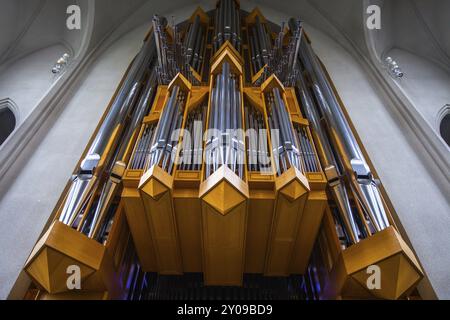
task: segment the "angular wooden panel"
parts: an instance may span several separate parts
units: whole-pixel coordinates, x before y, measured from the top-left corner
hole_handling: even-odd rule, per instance
[[[210,18],[209,17],[207,13],[199,6],[196,9],[189,20],[189,22],[193,23],[196,16],[198,15],[200,18],[200,22],[205,25],[208,26]]]
[[[264,268],[270,233],[273,219],[275,198],[273,191],[259,191],[257,192],[250,192],[250,196],[248,210],[248,214],[246,242],[245,273],[264,273]]]
[[[245,229],[247,212],[247,203],[244,202],[227,214],[223,215],[210,206],[204,201],[202,205],[203,230],[204,268],[204,281],[205,285],[235,286],[241,286],[244,266],[245,246]]]
[[[241,180],[226,166],[222,166],[200,185],[200,190],[199,194],[202,201],[202,219],[203,261],[204,281],[206,285],[241,286],[244,269],[247,211],[249,193],[247,184]]]
[[[48,293],[60,293],[68,290],[67,285],[68,273],[67,275],[67,266],[76,265],[80,267],[81,275],[81,283],[83,287],[85,280],[101,269],[105,256],[106,248],[95,240],[91,239],[59,221],[55,221],[41,239],[37,243],[25,265],[25,270],[36,283],[45,289]],[[101,283],[98,288],[100,290],[105,289],[105,285]]]
[[[122,194],[122,199],[124,206],[127,220],[141,267],[146,272],[153,272],[157,271],[157,265],[151,231],[142,199],[138,190],[134,188],[124,188]]]
[[[232,72],[238,75],[242,75],[243,71],[241,62],[242,58],[231,43],[227,40],[219,49],[215,54],[212,59],[211,68],[211,74],[217,74],[222,72],[222,66],[225,61],[230,64],[230,68]]]
[[[159,273],[170,275],[182,274],[183,272],[176,221],[174,213],[171,190],[173,183],[172,177],[158,166],[153,166],[141,179],[139,189],[147,216],[148,221],[151,231]]]
[[[180,246],[183,264],[183,268],[184,272],[202,272],[202,244],[201,235],[202,229],[201,218],[201,201],[198,197],[198,192],[195,190],[190,190],[176,190],[174,193],[174,205],[177,225],[180,242]]]
[[[245,196],[235,190],[235,189],[228,181],[224,180],[217,184],[214,188],[203,197],[203,201],[207,203],[222,215],[226,215],[236,207],[246,200]]]
[[[259,17],[261,23],[266,23],[266,19],[258,7],[256,7],[246,16],[245,20],[244,20],[247,25],[251,25],[255,23],[256,17]]]
[[[286,97],[287,105],[286,105],[291,116],[294,115],[301,115],[300,108],[298,102],[296,98],[295,89],[293,88],[286,88]]]
[[[321,223],[327,203],[327,197],[325,191],[310,191],[303,214],[301,219],[293,256],[291,263],[291,273],[296,274],[304,274],[308,265],[309,259],[315,242],[320,228]]]
[[[291,262],[295,244],[299,230],[299,225],[308,195],[309,188],[308,181],[299,171],[293,167],[277,178],[276,183],[277,197],[275,206],[274,217],[269,243],[269,247],[265,265],[265,275],[272,276],[288,276],[290,272],[290,262]]]
[[[325,289],[323,298],[333,299],[337,297],[350,298],[361,296],[361,288],[370,296],[383,299],[399,299],[409,292],[423,277],[423,272],[415,257],[407,245],[395,229],[391,226],[356,244],[344,250],[333,268],[331,275],[330,280]],[[380,276],[381,284],[380,288],[370,289],[367,286],[367,281],[371,274],[367,268],[373,265],[380,267]]]

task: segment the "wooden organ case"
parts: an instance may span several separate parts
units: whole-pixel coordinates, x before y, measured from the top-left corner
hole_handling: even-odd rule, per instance
[[[373,298],[396,299],[409,297],[423,275],[419,262],[396,228],[387,198],[379,184],[372,186],[386,216],[385,226],[370,217],[369,206],[358,190],[356,161],[345,158],[345,144],[325,115],[310,109],[313,104],[320,104],[320,92],[313,90],[320,82],[320,73],[314,74],[311,60],[297,58],[307,54],[310,41],[299,23],[290,22],[289,27],[281,30],[266,19],[257,7],[250,14],[239,9],[239,2],[232,0],[218,1],[216,10],[206,13],[199,7],[189,20],[176,26],[169,26],[164,18],[156,16],[142,50],[129,68],[59,202],[53,221],[37,243],[24,267],[33,282],[27,297],[38,299],[142,299],[150,297],[142,293],[152,277],[184,277],[189,274],[201,274],[202,286],[243,286],[245,276],[253,274],[263,277],[283,277],[300,276],[299,291],[304,290],[307,297],[319,299]],[[370,290],[366,284],[371,273],[366,270],[375,264],[381,271],[381,289]],[[80,268],[81,290],[68,289],[68,268],[74,265]],[[116,107],[129,106],[127,115],[107,126]],[[335,170],[329,155],[340,157],[341,169]],[[100,135],[106,141],[101,149],[92,147]],[[346,203],[351,215],[340,212]],[[344,204],[336,194],[346,194]]]

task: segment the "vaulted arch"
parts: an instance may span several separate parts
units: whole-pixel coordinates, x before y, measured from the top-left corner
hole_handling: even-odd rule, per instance
[[[7,99],[0,100],[0,146],[7,139],[14,130],[16,126],[17,120],[15,112],[17,109],[13,101],[7,98]]]

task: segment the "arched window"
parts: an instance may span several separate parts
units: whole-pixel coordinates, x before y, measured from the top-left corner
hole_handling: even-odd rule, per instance
[[[14,106],[13,105],[9,99],[5,99],[0,101],[0,145],[4,144],[3,143],[13,131],[16,125],[16,118],[14,113],[12,110],[11,106]]]
[[[440,128],[439,126],[440,131],[440,134],[443,139],[447,144],[449,147],[450,145],[450,113],[446,113],[448,114],[445,114],[440,123]]]

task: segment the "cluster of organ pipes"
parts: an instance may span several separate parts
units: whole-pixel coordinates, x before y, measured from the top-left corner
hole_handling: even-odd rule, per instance
[[[144,169],[148,169],[155,165],[159,165],[163,170],[171,174],[175,164],[177,152],[177,147],[180,135],[186,99],[186,93],[182,91],[178,85],[174,85],[173,87],[166,105],[163,110],[154,137],[153,144]]]
[[[144,169],[147,159],[151,149],[152,143],[156,130],[156,126],[155,122],[150,124],[146,125],[140,138],[137,144],[131,160],[129,168],[135,170]]]
[[[268,132],[266,127],[264,115],[251,105],[246,105],[244,109],[245,113],[246,140],[247,152],[247,161],[248,171],[257,172],[272,172],[270,157],[268,150],[268,141],[267,134]]]
[[[267,93],[265,98],[267,107],[269,124],[271,130],[272,142],[272,151],[274,156],[277,174],[280,175],[293,166],[304,173],[304,169],[300,156],[298,143],[294,129],[289,116],[287,108],[278,88],[273,88],[271,92]]]
[[[230,70],[230,65],[225,61],[220,74],[215,75],[213,89],[210,95],[210,111],[206,101],[187,114],[184,128],[186,132],[181,144],[179,170],[200,170],[205,162],[205,179],[225,164],[243,180],[245,172],[244,163],[248,171],[259,172],[272,169],[268,149],[272,153],[277,176],[294,166],[302,172],[320,172],[322,167],[328,179],[329,188],[339,213],[339,219],[348,246],[390,226],[381,193],[323,69],[304,34],[298,20],[290,19],[291,37],[288,47],[283,47],[284,33],[280,32],[273,45],[267,29],[257,16],[254,25],[249,28],[249,41],[254,72],[264,64],[268,66],[263,74],[274,73],[286,84],[294,84],[305,116],[309,121],[311,129],[293,124],[279,89],[275,88],[265,95],[267,116],[248,105],[242,110],[239,78]],[[190,24],[183,40],[175,27],[173,41],[169,45],[165,29],[167,20],[154,17],[154,29],[133,62],[86,155],[72,179],[69,191],[63,202],[59,220],[92,238],[103,239],[111,220],[110,212],[125,168],[146,170],[157,164],[171,175],[174,169],[187,95],[174,85],[158,122],[146,124],[130,158],[125,158],[126,149],[143,118],[149,111],[158,82],[167,84],[179,71],[189,77],[189,65],[198,71],[203,59],[206,31],[197,15]],[[216,51],[227,39],[240,51],[240,17],[235,1],[221,0],[216,11],[214,46]],[[204,151],[200,140],[206,128],[206,114],[210,114]],[[313,141],[321,144],[320,162]],[[246,130],[253,130],[256,135],[242,132],[244,122]],[[352,209],[351,198],[355,199],[357,210]],[[270,129],[271,146],[268,139],[265,129]]]
[[[378,184],[371,171],[347,120],[325,72],[307,40],[303,34],[297,58],[302,67],[296,82],[301,102],[307,117],[315,134],[323,149],[322,164],[328,180],[330,191],[335,201],[343,223],[342,227],[347,239],[347,245],[351,245],[371,235],[388,227],[390,223]],[[358,204],[357,215],[353,211],[350,203],[349,190]],[[322,126],[322,118],[326,125]]]
[[[320,164],[318,162],[317,154],[315,150],[314,146],[308,134],[308,130],[305,126],[295,125],[294,128],[299,145],[299,151],[301,159],[305,172],[321,172]]]
[[[269,63],[269,55],[271,51],[271,42],[270,35],[265,28],[261,22],[259,16],[256,16],[254,25],[249,27],[249,41],[250,49],[252,53],[251,57],[253,70],[254,74],[255,74],[264,66]]]
[[[85,157],[71,180],[68,193],[64,200],[59,220],[85,234],[89,237],[100,241],[104,240],[104,233],[111,222],[109,212],[117,192],[120,188],[121,179],[127,164],[125,155],[129,142],[142,121],[143,117],[148,113],[156,90],[157,80],[154,65],[156,58],[155,37],[152,33],[144,43],[140,51],[134,60],[111,105],[89,148]]]
[[[194,22],[189,25],[189,28],[184,40],[184,46],[186,49],[186,57],[187,63],[191,65],[193,69],[199,72],[203,61],[203,56],[205,44],[204,38],[206,37],[206,28],[201,24],[199,15],[195,15]]]
[[[215,52],[228,40],[239,52],[241,49],[241,29],[240,14],[239,9],[235,0],[221,0],[218,4],[215,15],[215,33],[213,43]]]
[[[190,63],[195,62],[190,57],[186,47],[181,40],[181,33],[178,32],[178,26],[173,26],[173,38],[171,43],[169,42],[168,35],[166,30],[168,26],[166,18],[155,15],[153,18],[153,25],[154,35],[158,59],[158,64],[156,67],[156,71],[158,75],[158,80],[159,84],[168,84],[178,73],[182,73],[192,84],[197,82],[190,69]],[[201,50],[195,48],[191,50]],[[190,52],[193,54],[196,52],[192,51]],[[198,56],[199,52],[197,52],[197,60]]]
[[[245,155],[244,140],[244,134],[242,124],[241,95],[239,84],[239,79],[231,72],[229,62],[224,62],[222,68],[222,72],[215,77],[215,85],[211,94],[211,107],[209,115],[208,134],[205,150],[205,160],[206,164],[205,177],[207,178],[223,165],[226,165],[242,179],[244,176],[244,159]]]
[[[203,135],[205,128],[207,109],[207,100],[189,113],[186,120],[185,129],[183,132],[183,137],[179,168],[181,170],[185,170],[189,171],[194,170],[201,170],[201,167],[203,159]]]
[[[279,32],[270,51],[268,51],[264,69],[258,80],[253,85],[259,86],[274,73],[277,77],[284,85],[289,87],[294,86],[295,82],[298,77],[298,72],[297,59],[303,32],[302,23],[298,20],[290,19],[289,24],[291,31],[291,35],[287,48],[283,45],[285,36],[284,29],[284,23],[282,24]],[[250,35],[250,46],[252,46],[252,40],[255,44],[261,36],[253,32]],[[259,28],[259,34],[262,34],[266,32],[266,28]],[[270,44],[270,36],[266,33],[267,44]],[[254,52],[258,52],[256,48]]]

